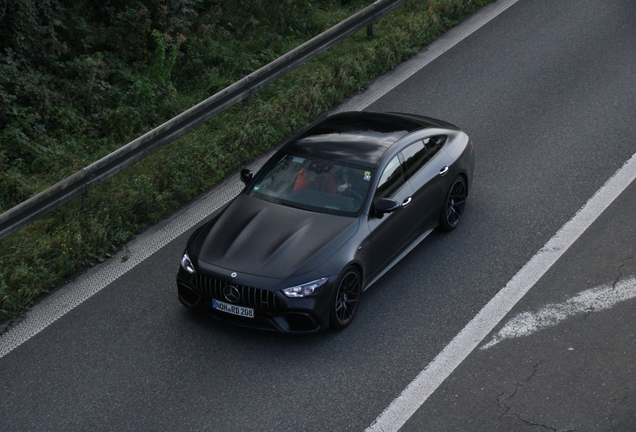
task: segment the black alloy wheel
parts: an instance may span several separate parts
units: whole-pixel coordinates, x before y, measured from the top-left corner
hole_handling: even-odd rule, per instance
[[[458,225],[460,220],[463,215],[465,205],[467,197],[467,189],[466,182],[462,176],[458,176],[454,180],[447,194],[445,202],[440,215],[440,226],[443,230],[448,231],[455,229]]]
[[[338,330],[343,329],[351,323],[357,311],[362,291],[362,282],[360,274],[357,269],[350,267],[345,270],[338,282],[332,302],[330,318],[331,327]]]

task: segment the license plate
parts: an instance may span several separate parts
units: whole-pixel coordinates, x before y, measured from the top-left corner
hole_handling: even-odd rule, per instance
[[[212,307],[216,310],[236,315],[249,318],[254,318],[254,309],[240,306],[234,305],[213,299],[212,302]]]

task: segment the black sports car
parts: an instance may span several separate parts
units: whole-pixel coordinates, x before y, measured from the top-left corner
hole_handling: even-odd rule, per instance
[[[473,174],[474,154],[472,140],[455,126],[439,120],[408,114],[352,112],[333,115],[310,126],[289,141],[255,175],[245,168],[240,174],[246,188],[211,220],[196,230],[188,241],[177,277],[179,299],[186,307],[207,309],[217,318],[244,326],[276,330],[286,333],[310,333],[329,327],[341,329],[349,325],[356,315],[362,293],[438,226],[445,230],[455,229],[462,217]]]

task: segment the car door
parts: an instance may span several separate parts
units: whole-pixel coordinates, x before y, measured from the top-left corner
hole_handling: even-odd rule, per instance
[[[407,180],[410,184],[413,191],[412,202],[413,211],[418,214],[417,228],[414,232],[414,237],[435,225],[438,220],[445,194],[449,186],[450,179],[448,174],[452,160],[445,152],[440,151],[446,139],[443,135],[418,141],[410,145],[402,151],[405,164],[405,169]]]
[[[367,240],[363,243],[361,253],[362,259],[366,264],[367,277],[371,279],[378,274],[397,257],[405,246],[410,236],[413,212],[410,204],[413,192],[410,185],[405,178],[401,161],[397,154],[385,168],[376,187],[373,202],[377,202],[380,198],[387,198],[392,199],[401,204],[400,208],[394,212],[385,214],[381,218],[374,214],[369,214],[368,221],[370,234]]]

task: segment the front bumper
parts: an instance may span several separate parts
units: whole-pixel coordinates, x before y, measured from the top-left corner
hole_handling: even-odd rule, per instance
[[[178,296],[181,303],[188,308],[205,311],[217,319],[240,326],[265,330],[273,330],[288,334],[298,334],[315,333],[328,327],[332,280],[328,281],[316,295],[304,298],[287,298],[278,290],[268,290],[250,286],[238,285],[242,293],[240,299],[233,304],[254,309],[254,318],[242,317],[214,309],[212,305],[212,299],[228,302],[222,295],[222,288],[228,285],[237,285],[236,282],[217,274],[200,274],[192,275],[180,268],[177,277]]]

